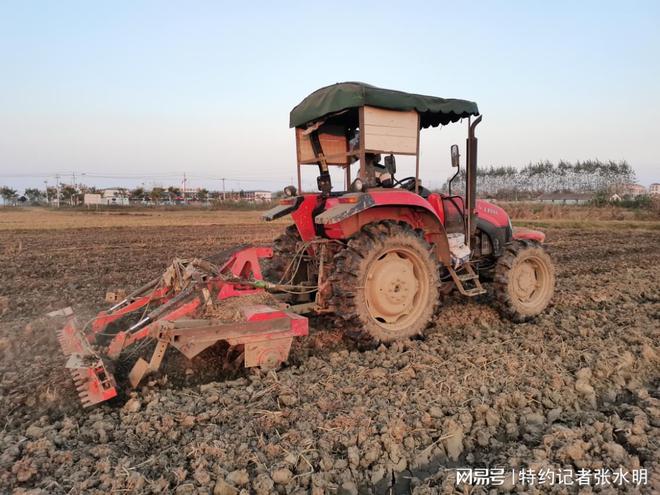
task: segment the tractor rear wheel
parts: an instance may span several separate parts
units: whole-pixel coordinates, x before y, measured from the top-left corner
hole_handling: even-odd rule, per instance
[[[439,298],[439,267],[430,245],[425,241],[421,232],[417,232],[407,225],[388,221],[367,225],[348,242],[347,246],[335,255],[335,268],[330,278],[333,293],[331,303],[343,321],[345,333],[359,341],[366,343],[389,342],[422,334],[434,314]]]
[[[500,308],[505,315],[516,322],[527,321],[545,310],[553,296],[555,283],[555,269],[551,258],[542,246],[537,242],[526,240],[514,240],[506,245],[503,253],[496,263],[494,280],[495,294]]]
[[[264,261],[263,275],[266,280],[275,283],[286,283],[289,281],[298,281],[300,272],[305,273],[302,261],[297,267],[293,265],[293,261],[302,241],[296,225],[289,225],[281,235],[274,239],[272,246],[273,250],[273,254],[271,258]],[[296,273],[291,273],[297,268]]]

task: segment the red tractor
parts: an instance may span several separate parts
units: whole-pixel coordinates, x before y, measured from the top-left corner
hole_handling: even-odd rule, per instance
[[[553,263],[543,247],[544,233],[523,229],[514,229],[506,212],[498,206],[476,198],[477,144],[475,129],[482,119],[474,102],[405,93],[348,81],[314,91],[290,112],[290,126],[296,129],[298,187],[285,187],[286,198],[264,216],[269,221],[290,214],[294,222],[273,244],[273,256],[266,264],[265,276],[272,282],[306,286],[310,290],[287,298],[292,307],[319,313],[332,312],[342,317],[347,334],[361,340],[387,342],[420,334],[430,321],[442,295],[455,288],[464,296],[472,297],[485,293],[480,279],[493,280],[497,302],[504,314],[515,321],[524,321],[544,311],[553,294],[555,280]],[[419,130],[464,120],[468,121],[464,196],[451,194],[444,195],[424,189],[419,178]],[[301,165],[318,165],[318,192],[301,193]],[[397,178],[395,155],[410,155],[416,158],[415,176]],[[344,168],[344,190],[335,191],[330,176],[330,165]],[[459,168],[459,147],[451,146],[451,166]],[[351,178],[351,164],[359,162],[358,177]]]
[[[303,314],[336,314],[342,318],[344,332],[364,343],[389,342],[423,333],[443,294],[455,289],[470,298],[484,293],[480,278],[494,280],[496,300],[505,314],[517,322],[531,318],[546,309],[554,290],[554,267],[543,247],[544,233],[512,228],[509,217],[500,207],[476,198],[477,142],[474,130],[481,120],[476,103],[386,90],[360,83],[340,83],[315,91],[291,111],[291,126],[296,128],[298,187],[285,187],[286,198],[264,215],[267,221],[290,215],[295,222],[271,246],[234,249],[218,260],[176,259],[162,275],[130,293],[109,293],[113,306],[85,322],[78,319],[69,307],[52,314],[69,317],[57,335],[85,407],[117,397],[118,385],[112,371],[121,359],[133,356],[142,348],[152,350],[149,359],[138,358],[125,379],[136,388],[145,376],[158,370],[169,346],[191,359],[216,344],[229,346],[225,364],[273,368],[287,360],[293,339],[308,334],[308,321]],[[431,193],[419,181],[419,130],[455,122],[468,118],[465,195]],[[301,165],[318,165],[318,192],[301,192]],[[395,154],[416,157],[415,176],[397,178]],[[345,186],[343,191],[333,191],[329,166],[342,167]],[[451,146],[452,166],[459,168],[459,148]],[[351,164],[360,162],[357,177],[351,178]]]

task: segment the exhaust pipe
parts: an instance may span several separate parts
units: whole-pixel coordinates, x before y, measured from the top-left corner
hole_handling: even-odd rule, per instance
[[[469,126],[469,130],[466,145],[467,159],[466,180],[465,209],[467,209],[467,220],[465,224],[465,241],[467,246],[472,250],[473,244],[473,237],[476,231],[476,189],[477,167],[477,145],[478,141],[475,135],[475,129],[482,119],[482,115],[479,115]]]

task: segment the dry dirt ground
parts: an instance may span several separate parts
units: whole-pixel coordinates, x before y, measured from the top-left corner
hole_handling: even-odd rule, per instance
[[[268,374],[243,370],[229,376],[209,365],[209,355],[181,365],[190,370],[161,375],[133,394],[83,412],[53,333],[54,322],[43,319],[44,312],[71,305],[82,310],[103,308],[106,289],[136,286],[160,273],[173,257],[210,256],[235,244],[270,241],[283,225],[258,224],[254,214],[213,212],[199,220],[174,216],[169,228],[165,219],[123,217],[72,219],[37,212],[9,220],[0,211],[0,294],[10,304],[0,318],[0,491],[4,493],[271,493],[450,493],[549,492],[650,493],[660,485],[659,325],[660,321],[660,229],[549,229],[547,246],[558,264],[557,292],[551,308],[534,322],[516,325],[500,318],[487,297],[469,303],[453,296],[443,304],[425,338],[367,351],[357,349],[326,322],[313,319],[311,336],[295,345],[288,366]],[[504,468],[507,476],[502,486],[456,486],[456,468]],[[549,476],[531,486],[509,473],[531,468],[535,473],[590,472],[589,485],[551,484]],[[607,483],[593,475],[600,469],[628,472],[627,481],[610,476]],[[647,472],[647,483],[633,483],[630,476]]]

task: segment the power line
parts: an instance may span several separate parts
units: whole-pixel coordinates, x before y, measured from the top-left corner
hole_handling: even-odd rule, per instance
[[[70,173],[16,174],[0,174],[0,178],[37,178],[65,176],[77,177],[115,179],[155,179],[178,178],[182,177],[180,173],[149,174],[126,174],[84,173],[68,172]],[[280,181],[282,178],[269,177],[257,178],[241,178],[221,177],[213,175],[191,174],[187,178],[211,180],[224,180],[234,182],[257,182]]]

